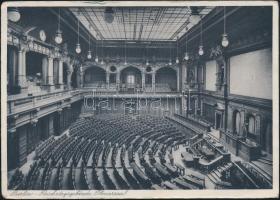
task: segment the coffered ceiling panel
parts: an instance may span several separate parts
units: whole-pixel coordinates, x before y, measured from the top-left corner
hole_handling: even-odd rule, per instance
[[[85,27],[89,30],[91,34],[99,40],[101,39],[108,40],[129,40],[152,41],[158,41],[175,40],[186,32],[186,26],[189,30],[194,24],[190,23],[191,8],[187,7],[114,7],[110,8],[98,7],[80,7],[78,8],[70,8],[70,10]],[[198,7],[198,13],[202,18],[210,12],[214,7]],[[106,15],[105,10],[113,14]],[[111,23],[109,18],[113,16],[113,20]],[[109,20],[105,20],[107,16]]]

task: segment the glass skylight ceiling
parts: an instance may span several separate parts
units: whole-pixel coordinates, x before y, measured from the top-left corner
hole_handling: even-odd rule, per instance
[[[186,26],[189,29],[194,25],[189,22],[191,11],[189,7],[113,7],[114,15],[114,21],[111,23],[105,22],[104,15],[105,7],[81,7],[79,8],[69,8],[72,12],[80,21],[92,34],[95,38],[107,40],[130,40],[153,41],[177,40],[177,36],[180,37],[186,32]],[[199,14],[203,17],[209,13],[214,7],[199,7]]]

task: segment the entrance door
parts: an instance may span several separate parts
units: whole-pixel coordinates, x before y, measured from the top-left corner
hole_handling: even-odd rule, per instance
[[[215,129],[217,129],[221,128],[221,125],[222,115],[218,113],[216,113],[216,118],[215,125]]]

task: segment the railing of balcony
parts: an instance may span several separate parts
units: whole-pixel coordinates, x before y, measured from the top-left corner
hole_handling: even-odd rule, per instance
[[[27,110],[31,108],[34,108],[42,106],[42,105],[54,102],[59,101],[66,98],[70,98],[75,95],[80,93],[80,91],[78,90],[67,90],[65,91],[54,92],[52,93],[39,94],[35,96],[20,96],[18,95],[8,96],[7,105],[7,109],[8,115],[13,114],[19,113],[23,111]]]
[[[49,104],[68,98],[72,98],[76,96],[76,100],[83,97],[85,95],[90,95],[94,94],[97,98],[98,96],[103,97],[116,97],[114,96],[121,97],[138,98],[146,97],[144,98],[155,97],[165,97],[167,96],[171,98],[174,97],[179,97],[179,93],[162,92],[152,93],[147,93],[140,90],[137,90],[132,93],[121,93],[116,90],[97,90],[93,88],[81,88],[77,89],[66,90],[53,92],[47,92],[35,94],[31,96],[26,95],[12,95],[8,96],[7,103],[7,111],[8,116],[22,112],[27,110],[32,109]],[[81,95],[77,97],[76,95]]]

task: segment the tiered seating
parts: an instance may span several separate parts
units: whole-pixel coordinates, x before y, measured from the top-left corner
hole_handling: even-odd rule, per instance
[[[97,173],[95,168],[93,168],[92,173],[92,180],[94,188],[92,188],[96,190],[100,190],[104,189],[104,188],[98,179]]]
[[[18,169],[16,169],[9,183],[8,188],[11,189],[15,189],[19,188],[21,183],[23,180],[24,176],[22,172]]]
[[[42,189],[46,190],[49,189],[50,178],[51,176],[52,171],[52,167],[50,166],[49,166],[46,172],[44,181]]]
[[[62,143],[67,137],[68,136],[64,135],[62,136],[58,139],[53,141],[52,139],[51,142],[45,142],[49,144],[40,150],[40,148],[37,150],[36,155],[37,157],[42,159],[44,160],[48,160],[52,154],[55,154],[54,149],[56,147]]]
[[[173,160],[172,147],[191,135],[180,132],[167,118],[144,115],[140,115],[135,117],[119,114],[105,114],[92,117],[88,117],[79,119],[70,127],[68,135],[63,135],[57,139],[53,138],[47,140],[36,149],[39,160],[31,168],[26,177],[21,178],[18,172],[12,180],[10,184],[14,188],[22,183],[26,183],[25,188],[33,188],[38,183],[40,184],[35,188],[50,189],[95,189],[99,190],[104,189],[140,189],[163,188],[167,189],[171,187],[178,188],[193,188],[185,185],[192,184],[183,178],[173,164]],[[121,166],[115,164],[120,161],[116,159],[120,159]],[[179,176],[180,179],[171,180]]]
[[[92,166],[97,166],[99,157],[103,149],[103,146],[100,142],[99,140],[97,143],[97,146],[94,150],[92,158]]]
[[[150,167],[145,161],[142,165],[144,166],[145,172],[149,178],[153,183],[157,184],[161,183],[161,178],[156,171],[154,171],[152,167]]]
[[[105,166],[106,164],[107,157],[110,151],[110,145],[107,144],[103,152],[102,157],[102,166]]]
[[[63,169],[64,170],[62,165],[59,166],[58,175],[58,189],[61,190],[62,188],[63,173]]]
[[[139,182],[142,186],[143,188],[147,189],[151,187],[151,182],[150,180],[145,174],[139,166],[135,163],[131,163],[131,167],[133,168],[134,175],[135,175]]]
[[[116,158],[118,150],[117,146],[113,146],[112,153],[111,162],[114,167],[116,163]]]
[[[141,189],[140,183],[139,183],[137,179],[134,178],[134,177],[126,167],[123,167],[123,171],[126,178],[133,189]]]
[[[88,140],[84,140],[80,142],[78,146],[77,144],[77,149],[79,149],[79,150],[74,151],[74,153],[72,157],[74,165],[76,164],[77,165],[83,154],[89,143],[89,141]]]
[[[194,186],[194,185],[187,182],[180,178],[175,178],[174,180],[173,178],[173,183],[174,183],[178,186],[183,189],[198,189],[198,187]]]
[[[97,145],[96,141],[93,140],[89,142],[87,147],[84,153],[82,159],[83,157],[83,161],[87,164],[89,159],[91,155],[95,149]]]
[[[46,141],[45,139],[45,141],[40,143],[35,149],[35,154],[38,156],[42,155],[42,153],[45,149],[46,151],[46,148],[52,145],[52,143],[56,142],[55,141],[54,136],[49,137]]]
[[[102,170],[103,174],[103,177],[106,185],[108,189],[113,190],[117,189],[116,188],[115,184],[113,182],[109,176],[106,168],[103,168],[103,172]]]
[[[90,189],[89,184],[89,183],[86,171],[86,164],[85,166],[84,162],[82,162],[80,173],[80,178],[79,176],[80,182],[80,187],[79,189],[87,190]]]
[[[167,180],[171,178],[171,174],[164,168],[165,167],[160,164],[161,163],[156,162],[154,165],[154,166],[156,169],[158,173],[159,173],[163,180]]]
[[[129,186],[126,182],[121,176],[116,168],[114,168],[113,174],[115,177],[116,181],[117,181],[119,186],[120,186],[121,189],[126,190],[131,188]]]
[[[75,173],[76,169],[76,168],[73,167],[73,164],[71,167],[71,171],[70,176],[71,174],[71,179],[70,179],[72,183],[72,187],[74,191],[75,190],[77,189],[75,181],[75,175],[76,171]]]
[[[50,166],[50,165],[47,161],[43,167],[42,179],[40,184],[40,188],[44,188],[45,181],[46,177],[50,174],[48,174]]]
[[[194,175],[186,175],[182,177],[184,178],[183,179],[190,184],[194,185],[195,186],[200,189],[204,188],[205,184],[204,183],[204,178],[201,178],[200,176],[200,178]]]
[[[36,162],[30,166],[30,169],[26,177],[24,186],[22,186],[26,189],[32,189],[36,181],[39,174],[39,168],[40,160]]]

